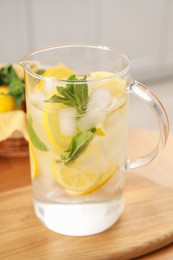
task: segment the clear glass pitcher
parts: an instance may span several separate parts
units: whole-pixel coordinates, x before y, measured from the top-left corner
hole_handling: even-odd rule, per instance
[[[31,171],[35,212],[38,217],[49,229],[62,234],[79,236],[95,234],[104,231],[115,223],[123,212],[124,206],[124,199],[123,192],[125,181],[125,172],[149,164],[158,156],[165,146],[168,136],[168,120],[165,110],[156,96],[146,87],[133,79],[130,73],[130,61],[127,55],[117,50],[100,46],[74,45],[63,45],[36,51],[24,57],[20,62],[25,71],[27,110]],[[160,137],[157,145],[150,153],[141,158],[131,159],[127,158],[128,116],[128,93],[135,95],[150,106],[157,120],[160,131]]]

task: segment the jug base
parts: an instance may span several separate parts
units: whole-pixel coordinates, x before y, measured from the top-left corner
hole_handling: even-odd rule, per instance
[[[108,201],[91,203],[79,204],[71,204],[49,203],[40,201],[35,199],[34,202],[35,213],[42,223],[48,228],[53,231],[64,235],[75,236],[84,236],[93,235],[102,232],[110,227],[118,220],[122,213],[124,208],[124,200],[121,196],[121,198]]]

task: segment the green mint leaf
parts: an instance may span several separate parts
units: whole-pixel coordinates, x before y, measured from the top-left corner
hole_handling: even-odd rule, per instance
[[[24,81],[22,79],[18,78],[13,78],[10,84],[9,85],[9,95],[14,97],[15,99],[15,106],[17,109],[25,98],[25,90]]]
[[[76,84],[74,91],[77,103],[79,109],[77,110],[81,111],[81,113],[85,111],[87,107],[88,97],[88,88],[87,84]]]
[[[76,97],[74,95],[71,91],[72,90],[62,87],[57,87],[57,90],[60,95],[64,97],[64,101],[66,101],[63,103],[69,106],[76,108],[78,111],[78,105],[76,99]]]
[[[68,98],[67,99],[75,101],[75,97],[73,93],[72,94],[71,90],[63,87],[57,87],[57,89],[58,93],[62,96],[64,96],[64,98]]]
[[[73,75],[71,75],[67,80],[75,83],[66,84],[66,87],[58,86],[57,87],[58,94],[61,96],[55,95],[50,98],[51,99],[46,100],[46,102],[59,103],[64,103],[65,105],[73,107],[78,111],[79,115],[84,113],[87,107],[88,97],[88,85],[86,84],[75,84],[76,81],[80,82],[81,81],[86,81],[86,77],[85,77],[82,79],[78,80],[75,74]]]
[[[39,75],[43,75],[44,74],[46,70],[42,69],[40,69],[35,72],[35,73]]]
[[[73,160],[86,148],[88,144],[92,139],[95,133],[95,128],[94,128],[87,131],[81,132],[74,136],[69,147],[69,149],[64,152],[60,155],[62,162],[67,163]]]
[[[69,76],[67,80],[70,81],[77,81],[78,80],[76,74],[72,74],[74,75]]]
[[[71,84],[67,84],[66,87],[68,89],[73,93],[74,93],[74,90],[75,84],[69,83]],[[71,75],[68,79],[68,81],[77,81],[78,79],[77,80],[76,74]]]
[[[6,66],[1,69],[0,70],[0,85],[8,85],[9,87],[9,91],[8,95],[9,95],[15,98],[15,107],[18,108],[23,100],[25,99],[25,87],[24,82],[23,80],[19,78],[14,69],[12,65],[8,65],[10,66]]]
[[[25,94],[23,93],[15,97],[15,103],[14,104],[15,108],[18,108],[25,98]]]
[[[62,103],[68,106],[72,106],[75,107],[75,104],[72,105],[72,102],[74,102],[70,100],[62,97],[62,96],[53,95],[52,97],[51,97],[47,100],[44,102],[51,103]]]
[[[0,69],[0,85],[9,85],[13,79],[18,77],[13,67],[11,66],[13,65],[7,65],[9,66],[5,66]]]
[[[36,133],[33,127],[33,124],[32,119],[30,116],[28,119],[28,130],[31,143],[38,149],[42,151],[48,151],[48,148],[46,146],[41,140]]]
[[[9,94],[14,97],[19,95],[20,94],[24,93],[24,82],[19,78],[14,78],[9,85]]]
[[[60,156],[62,162],[67,163],[69,161],[70,155],[70,151],[67,151],[63,152]]]
[[[65,100],[63,97],[55,95],[52,96],[47,100],[44,102],[51,103],[63,103]]]

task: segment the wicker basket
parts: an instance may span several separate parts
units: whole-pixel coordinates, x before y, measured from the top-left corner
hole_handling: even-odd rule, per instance
[[[12,158],[21,157],[27,157],[29,154],[28,144],[26,140],[22,137],[18,138],[12,138],[12,137],[0,142],[0,157]]]

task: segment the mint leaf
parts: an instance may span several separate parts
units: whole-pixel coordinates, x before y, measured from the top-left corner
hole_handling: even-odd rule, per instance
[[[74,93],[74,89],[75,85],[71,83],[69,84],[67,84],[66,87],[68,89],[73,93]],[[78,81],[76,74],[74,74],[72,75],[68,78],[68,81]]]
[[[74,92],[76,99],[79,112],[80,110],[81,112],[86,110],[88,99],[88,88],[87,84],[78,84],[80,85],[76,85],[74,91]]]
[[[28,119],[28,130],[31,143],[38,149],[42,151],[48,151],[48,148],[46,146],[41,140],[36,133],[33,127],[32,119],[30,116]]]
[[[9,85],[10,83],[13,79],[13,78],[17,77],[17,75],[15,71],[12,66],[13,65],[7,65],[9,66],[5,66],[0,69],[0,85]]]
[[[9,85],[9,94],[15,97],[16,96],[17,96],[24,93],[24,82],[19,78],[13,78],[13,79]]]
[[[17,77],[13,78],[13,79],[9,85],[9,93],[8,93],[9,95],[14,97],[16,99],[15,102],[15,106],[17,109],[25,98],[25,88],[24,81],[19,78],[20,77]]]
[[[45,72],[45,70],[44,69],[40,69],[35,72],[35,73],[39,75],[43,75]]]
[[[17,109],[25,98],[25,87],[24,80],[20,79],[16,73],[12,65],[8,65],[10,66],[6,66],[0,69],[0,85],[5,85],[9,86],[9,91],[8,95],[9,95],[15,98],[15,106]]]
[[[86,111],[88,99],[88,85],[86,84],[75,84],[76,81],[80,82],[81,81],[86,81],[86,77],[82,78],[83,79],[78,80],[75,74],[73,75],[72,75],[67,79],[73,83],[66,84],[66,87],[58,86],[57,87],[57,91],[59,95],[54,95],[49,99],[44,102],[57,103],[63,103],[68,106],[74,107],[78,112],[79,114],[83,114]],[[74,84],[73,82],[74,80]]]
[[[22,102],[25,98],[25,94],[23,93],[17,96],[15,96],[15,101],[14,105],[17,109],[19,107]]]
[[[62,87],[57,87],[57,90],[61,96],[64,96],[64,98],[68,99],[75,102],[75,97],[72,91],[69,89]]]
[[[61,96],[53,95],[50,99],[45,101],[45,102],[52,103],[62,103],[68,106],[72,106],[75,107],[75,104],[72,105],[73,101],[66,98],[64,98]]]
[[[92,139],[96,131],[96,129],[94,128],[87,131],[81,132],[74,136],[69,147],[69,149],[64,152],[60,155],[62,162],[67,163],[74,159],[79,155]]]

